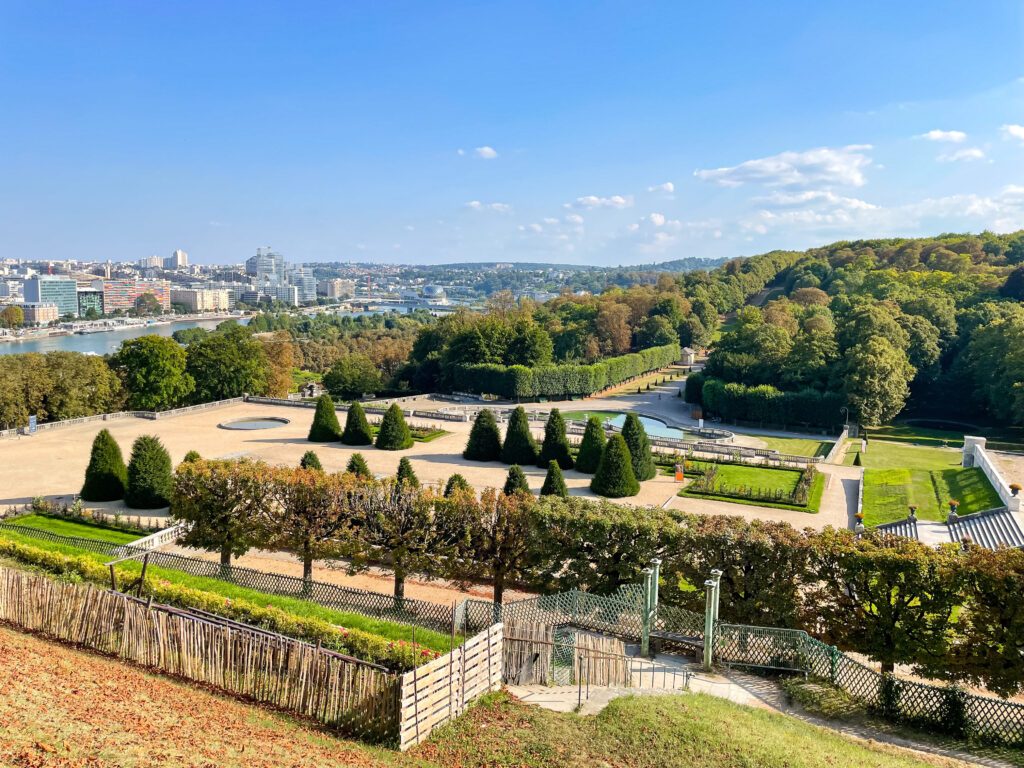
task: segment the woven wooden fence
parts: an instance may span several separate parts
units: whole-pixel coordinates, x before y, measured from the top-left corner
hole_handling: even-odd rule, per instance
[[[257,702],[270,704],[317,720],[348,734],[374,740],[393,739],[398,723],[398,677],[386,669],[266,631],[194,615],[167,606],[151,605],[119,593],[103,591],[94,587],[55,582],[43,576],[0,568],[0,620],[15,626],[69,642],[186,679],[210,685]]]
[[[521,623],[507,626],[504,644],[503,681],[513,684],[570,685],[582,682],[597,686],[628,686],[632,684],[631,659],[626,655],[624,643],[619,639],[569,627],[556,627],[541,623]]]
[[[399,748],[405,750],[420,743],[427,738],[433,729],[458,717],[472,701],[487,692],[499,689],[502,681],[503,637],[503,625],[498,623],[468,640],[448,654],[401,676],[399,727]]]

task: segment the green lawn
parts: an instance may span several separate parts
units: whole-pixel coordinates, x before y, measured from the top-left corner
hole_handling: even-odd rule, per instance
[[[412,626],[375,618],[349,611],[332,609],[302,599],[260,592],[213,578],[193,576],[176,570],[150,565],[146,576],[165,579],[170,582],[233,599],[245,599],[261,605],[273,606],[296,616],[320,619],[334,625],[366,631],[391,640],[411,640]],[[51,542],[14,532],[9,529],[0,529],[0,537],[33,547],[70,555],[84,556],[102,564],[109,561],[110,557],[72,546]],[[418,627],[415,631],[416,643],[440,652],[447,652],[450,645],[450,635]],[[118,566],[124,570],[136,575],[141,571],[141,562],[127,561]]]
[[[145,536],[145,533],[133,533],[115,529],[104,525],[76,521],[48,515],[31,514],[8,520],[10,524],[19,525],[42,530],[61,535],[110,542],[117,544],[129,543]]]
[[[595,416],[603,423],[608,421],[623,413],[618,411],[599,411],[574,410],[562,412],[563,418],[568,421],[570,420],[586,422],[591,416]]]
[[[881,427],[872,427],[867,429],[870,438],[910,443],[918,445],[938,447],[945,445],[957,448],[962,447],[964,434],[975,435],[987,438],[989,443],[1019,450],[1024,447],[1024,428],[1009,426],[958,426],[951,424],[945,427],[940,419],[915,418],[907,422],[901,422]]]
[[[731,487],[743,486],[770,491],[780,491],[785,494],[792,494],[799,482],[800,470],[759,467],[719,463],[718,468],[718,476],[720,481]],[[819,472],[811,487],[807,506],[802,506],[780,502],[772,502],[721,495],[700,493],[691,490],[689,485],[680,490],[678,495],[684,497],[715,500],[755,506],[784,509],[813,513],[818,513],[824,488],[825,476]],[[696,461],[691,464],[698,468],[704,468],[714,463]]]
[[[871,440],[867,452],[861,455],[861,464],[865,467],[863,507],[866,525],[876,525],[903,519],[907,516],[909,504],[917,506],[919,519],[945,521],[950,498],[960,500],[959,513],[967,514],[1000,506],[1002,502],[980,468],[963,469],[960,465],[960,452],[956,450]],[[844,463],[852,464],[859,451],[860,441],[852,440]]]
[[[799,438],[791,438],[756,435],[752,436],[765,442],[767,448],[786,454],[798,456],[826,456],[834,445],[834,441]]]

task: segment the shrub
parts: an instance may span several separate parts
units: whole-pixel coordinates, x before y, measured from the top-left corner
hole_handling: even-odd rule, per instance
[[[557,408],[553,408],[545,425],[545,436],[539,454],[537,464],[541,467],[546,467],[552,460],[556,461],[561,469],[571,469],[574,465],[567,438],[564,419]]]
[[[513,495],[520,492],[530,494],[529,485],[521,467],[517,464],[513,464],[510,468],[507,477],[503,490],[504,495]]]
[[[364,456],[360,453],[354,453],[351,457],[344,470],[357,476],[369,479],[373,476],[367,464]]]
[[[460,474],[456,473],[449,478],[443,492],[446,498],[451,496],[460,491],[471,491],[472,489],[467,480]]]
[[[317,399],[315,412],[307,440],[314,442],[334,442],[340,438],[341,430],[337,417],[333,400],[330,395],[325,393]]]
[[[622,434],[613,434],[604,449],[598,469],[591,483],[591,489],[599,495],[611,498],[619,498],[635,496],[639,491],[639,483],[634,475],[630,453]]]
[[[684,396],[685,402],[696,405],[703,405],[703,389],[705,378],[704,374],[700,372],[696,372],[688,375],[685,381],[685,394]]]
[[[546,477],[540,492],[541,496],[555,495],[566,499],[569,495],[559,463],[553,459],[549,461]]]
[[[502,451],[501,460],[508,464],[514,464],[531,465],[536,463],[537,457],[537,445],[530,431],[526,411],[521,407],[517,407],[510,418]]]
[[[496,461],[501,460],[502,450],[502,443],[499,429],[493,413],[490,409],[483,409],[477,414],[462,456],[467,460],[480,461]]]
[[[420,483],[412,467],[411,463],[407,457],[401,457],[396,474],[396,479],[399,486],[405,486],[413,488],[418,488]]]
[[[97,502],[120,500],[124,497],[127,480],[127,471],[120,448],[107,429],[102,429],[96,436],[93,442],[88,466],[85,475],[84,483],[80,494],[83,500]]]
[[[406,423],[400,407],[397,403],[393,403],[386,411],[379,429],[376,441],[376,448],[384,450],[403,450],[412,446],[413,442],[410,431]]]
[[[347,445],[373,445],[373,436],[363,408],[359,402],[353,402],[348,409],[345,428],[341,435],[340,441]]]
[[[127,482],[125,492],[125,502],[130,508],[143,509],[155,509],[169,506],[173,485],[173,472],[171,459],[167,451],[156,436],[144,435],[136,439],[133,445],[131,457],[127,470]]]
[[[300,461],[300,467],[304,469],[310,469],[323,471],[323,467],[317,455],[314,451],[310,450],[305,452]]]
[[[853,462],[853,466],[862,466],[861,452],[860,454],[859,450],[855,455]]]
[[[185,455],[181,463],[189,463],[201,460],[201,456],[199,452],[194,450],[189,450]]]
[[[593,474],[597,471],[606,440],[604,428],[598,416],[591,416],[588,420],[575,462],[575,467],[578,471],[589,474]]]
[[[656,469],[646,432],[638,416],[634,413],[628,413],[622,429],[622,435],[629,449],[635,478],[639,481],[643,481],[653,478],[656,473]]]

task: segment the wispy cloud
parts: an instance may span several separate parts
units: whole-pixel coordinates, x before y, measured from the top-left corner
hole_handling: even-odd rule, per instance
[[[512,206],[506,203],[498,202],[485,203],[478,200],[475,200],[465,203],[465,207],[476,211],[491,211],[499,213],[507,213],[512,210]]]
[[[474,149],[474,154],[477,158],[484,159],[494,159],[498,157],[498,152],[490,146],[485,145]]]
[[[965,132],[956,130],[949,130],[933,129],[917,137],[928,141],[960,143],[966,141],[967,135]]]
[[[983,160],[986,156],[984,151],[980,148],[976,147],[967,147],[950,152],[941,154],[936,158],[941,162],[955,162]]]
[[[647,192],[661,192],[671,194],[675,191],[675,186],[673,182],[669,181],[664,183],[651,186],[647,188]]]
[[[1013,139],[1024,142],[1024,125],[1014,124],[1006,124],[1001,127],[1001,132],[1004,138],[1009,139]]]
[[[633,203],[633,196],[614,195],[607,197],[589,195],[577,198],[572,204],[565,204],[569,207],[576,207],[588,209],[602,208],[621,209],[632,207]]]
[[[787,151],[771,156],[746,161],[735,166],[695,171],[694,175],[699,179],[727,187],[738,187],[748,183],[769,186],[829,186],[833,185],[862,186],[867,182],[863,171],[873,162],[866,153],[873,146],[862,144],[834,148],[824,147],[801,151]]]

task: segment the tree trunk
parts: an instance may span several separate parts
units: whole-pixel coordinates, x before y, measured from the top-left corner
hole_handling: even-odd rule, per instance
[[[894,671],[894,662],[888,661],[881,663],[881,671],[884,675],[885,673],[892,674]]]
[[[394,572],[394,596],[400,605],[404,599],[405,585],[405,575],[404,571],[396,570]]]
[[[494,578],[493,589],[493,602],[500,605],[502,603],[503,597],[505,578],[505,573],[496,573]]]
[[[231,562],[231,550],[230,545],[225,545],[221,548],[220,555],[220,562],[221,566],[226,567],[230,566]]]

